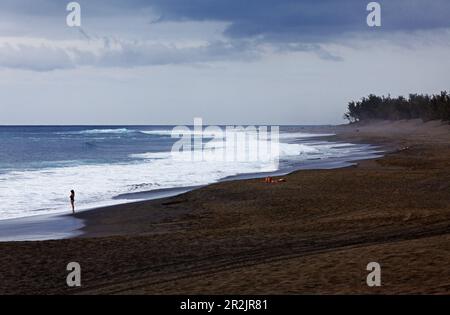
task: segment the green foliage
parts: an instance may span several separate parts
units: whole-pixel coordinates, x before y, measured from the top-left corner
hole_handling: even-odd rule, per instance
[[[436,120],[450,121],[450,96],[445,90],[439,94],[435,95],[426,95],[410,94],[408,98],[401,96],[393,99],[390,95],[380,97],[372,94],[363,98],[359,101],[352,101],[348,103],[348,111],[343,116],[351,122],[361,121],[371,119],[395,120],[408,119],[416,119],[420,118],[425,121]]]

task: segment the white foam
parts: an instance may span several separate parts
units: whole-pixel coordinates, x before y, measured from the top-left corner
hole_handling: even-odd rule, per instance
[[[176,160],[171,157],[161,158],[162,155],[149,153],[160,158],[149,160],[145,159],[137,163],[104,165],[87,165],[53,168],[30,171],[15,171],[0,175],[0,219],[17,218],[40,214],[70,212],[69,197],[69,191],[73,188],[76,192],[77,207],[82,208],[90,208],[98,206],[117,203],[111,199],[118,194],[156,189],[202,185],[212,183],[228,176],[247,173],[275,171],[277,167],[272,163],[242,162],[232,162],[190,161]]]
[[[212,138],[217,136],[216,132],[212,132],[204,129],[202,130],[195,130],[191,128],[188,130],[184,130],[181,132],[185,135],[187,135],[199,137]],[[171,130],[166,129],[168,130],[139,130],[140,133],[151,135],[168,136],[172,136],[173,132],[172,128]],[[233,130],[229,130],[228,132],[233,133],[242,133],[251,134],[247,131]],[[224,135],[226,131],[226,128],[222,128],[221,129],[223,132]]]
[[[61,132],[57,134],[82,134],[80,135],[87,134],[122,134],[139,132],[138,130],[134,130],[125,128],[117,128],[113,129],[90,129],[78,131],[71,131]]]
[[[290,132],[280,133],[279,139],[294,139],[309,138],[330,136],[334,136],[336,134],[324,134],[312,133]],[[213,132],[210,132],[206,130],[199,131],[191,129],[184,132],[186,135],[197,136],[210,137],[214,137],[217,135]],[[153,135],[172,136],[172,129],[165,129],[163,130],[140,130],[138,131],[144,134]],[[239,129],[231,129],[231,133],[245,133],[249,135],[255,135],[255,133],[247,130],[240,131]],[[268,138],[270,138],[270,128],[268,128]],[[226,128],[227,127],[223,128],[224,134],[226,130]]]
[[[131,154],[130,156],[131,158],[142,159],[159,159],[170,158],[171,154],[171,152],[149,152],[147,153]]]
[[[172,134],[172,130],[140,130],[141,133],[151,135],[169,136],[173,135]]]
[[[234,141],[229,142],[227,137],[217,139],[203,141],[201,148],[197,147],[194,151],[199,151],[202,147],[202,159],[208,161],[215,161],[225,159],[227,155],[231,150],[236,158],[239,150],[245,151],[240,160],[252,161],[256,160],[260,161],[275,160],[279,159],[283,157],[315,153],[319,153],[318,149],[312,146],[306,144],[288,143],[281,143],[277,141],[270,141],[272,139],[260,140],[256,134],[239,132],[232,135]],[[133,158],[146,159],[156,159],[171,158],[175,160],[191,160],[194,152],[189,149],[187,151],[163,152],[153,152],[129,155]]]
[[[292,156],[309,154],[314,153],[319,153],[320,151],[316,148],[308,145],[302,144],[293,144],[281,143],[279,144],[280,148],[280,155],[281,157]]]
[[[293,132],[291,133],[288,132],[284,133],[280,133],[279,138],[284,140],[287,139],[294,139],[311,138],[320,137],[333,136],[336,134],[321,134],[305,133]]]
[[[152,152],[129,155],[135,160],[125,164],[71,165],[62,165],[57,167],[28,171],[11,171],[0,174],[0,219],[18,218],[41,214],[48,214],[66,212],[70,212],[69,192],[73,188],[76,192],[77,207],[83,209],[120,203],[125,202],[111,199],[120,194],[158,189],[204,185],[212,183],[226,177],[240,174],[277,171],[278,167],[278,161],[271,158],[252,161],[227,161],[208,158],[216,150],[220,151],[226,148],[215,140],[206,142],[205,160],[193,162],[188,153],[173,154],[169,152]],[[311,145],[295,143],[279,143],[279,153],[281,158],[306,160],[312,156],[324,158],[331,156],[344,156],[353,150],[349,144],[324,143]],[[94,129],[79,131],[86,133],[113,133],[136,132],[128,129]],[[263,140],[251,136],[247,138],[259,145]],[[301,133],[291,134],[286,138],[306,135]],[[280,137],[286,139],[282,133]]]

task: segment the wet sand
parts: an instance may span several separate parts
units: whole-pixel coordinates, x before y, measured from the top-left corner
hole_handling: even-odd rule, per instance
[[[83,226],[83,220],[77,218],[73,216],[63,215],[40,215],[15,219],[0,220],[0,242],[13,241],[38,241],[69,238],[82,234],[81,230]]]
[[[364,125],[330,127],[319,131],[337,132],[334,138],[347,141],[379,144],[390,152],[385,157],[361,162],[356,166],[330,170],[303,170],[284,176],[286,183],[266,184],[259,179],[240,180],[215,184],[174,197],[115,206],[78,214],[85,222],[84,234],[78,238],[55,241],[0,243],[0,293],[49,294],[316,294],[362,293],[393,294],[407,293],[450,294],[450,127],[436,122],[402,121],[398,122],[374,122]],[[73,261],[79,262],[82,269],[82,288],[72,289],[65,287],[66,265]],[[382,266],[382,288],[369,288],[366,284],[366,265],[374,260]]]

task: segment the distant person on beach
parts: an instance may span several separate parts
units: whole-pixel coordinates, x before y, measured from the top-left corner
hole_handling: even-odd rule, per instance
[[[280,183],[285,182],[287,181],[283,178],[279,179],[276,181],[271,177],[266,177],[264,181],[266,183],[271,183],[269,184],[276,183]]]
[[[72,208],[73,214],[75,213],[75,191],[73,190],[71,190],[70,196],[70,200]]]

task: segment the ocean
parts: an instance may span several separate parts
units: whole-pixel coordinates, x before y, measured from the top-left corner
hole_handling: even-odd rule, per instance
[[[327,141],[323,134],[314,134],[303,132],[302,126],[292,126],[280,127],[280,155],[279,164],[272,161],[193,161],[177,159],[170,153],[173,145],[179,139],[170,137],[173,126],[0,126],[0,220],[27,217],[44,214],[70,213],[69,193],[73,188],[76,192],[76,209],[86,209],[138,200],[148,199],[152,192],[201,186],[227,179],[239,177],[256,177],[268,174],[285,174],[296,169],[344,166],[354,160],[371,157],[378,153],[377,148],[368,145],[333,142]],[[204,135],[204,139],[208,140],[208,135]]]

